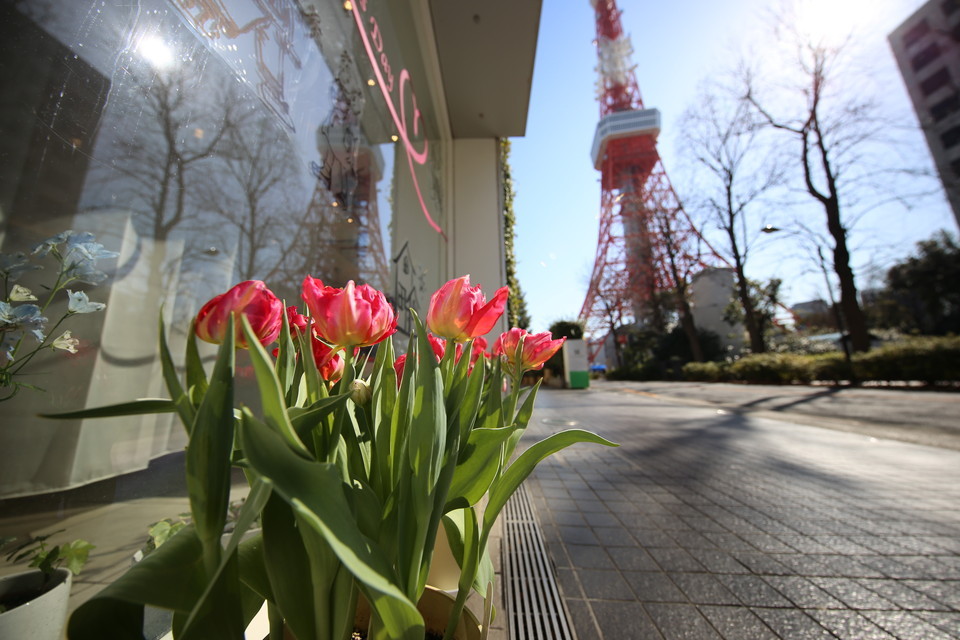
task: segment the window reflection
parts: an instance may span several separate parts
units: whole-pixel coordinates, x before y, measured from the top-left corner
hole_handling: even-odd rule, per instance
[[[45,393],[22,394],[4,404],[0,442],[0,499],[70,488],[146,467],[154,459],[183,449],[183,428],[170,416],[54,423],[36,418],[35,414],[165,395],[156,355],[157,321],[162,312],[173,353],[181,354],[190,321],[204,301],[242,280],[261,279],[291,304],[299,301],[299,284],[306,273],[337,287],[352,279],[385,290],[399,309],[421,308],[441,271],[442,241],[424,222],[419,196],[438,217],[443,212],[439,144],[413,181],[406,160],[395,162],[396,131],[377,88],[369,86],[370,68],[351,17],[340,2],[279,0],[144,0],[136,3],[95,0],[24,0],[0,6],[0,80],[2,84],[0,158],[0,252],[28,250],[35,242],[66,229],[90,231],[109,249],[119,253],[109,277],[90,297],[107,302],[105,314],[78,320],[74,333],[82,339],[80,352],[66,360],[60,352],[38,356],[33,375]],[[429,113],[418,125],[418,136],[436,135]],[[402,36],[391,34],[392,57],[399,65]]]

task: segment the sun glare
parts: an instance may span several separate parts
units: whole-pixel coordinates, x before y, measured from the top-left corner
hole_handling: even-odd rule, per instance
[[[796,26],[800,33],[811,42],[826,46],[834,46],[842,43],[845,39],[854,34],[871,14],[870,3],[866,0],[799,0],[796,4]]]
[[[137,52],[153,66],[156,70],[164,70],[169,68],[174,64],[175,58],[173,51],[163,40],[155,36],[144,36],[140,41],[137,47]]]

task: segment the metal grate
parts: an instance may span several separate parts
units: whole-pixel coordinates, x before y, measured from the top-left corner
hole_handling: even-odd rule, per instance
[[[521,486],[505,506],[503,514],[502,563],[502,574],[506,611],[508,618],[508,637],[512,640],[575,640],[573,629],[569,622],[545,548],[539,526],[537,522],[525,487]]]

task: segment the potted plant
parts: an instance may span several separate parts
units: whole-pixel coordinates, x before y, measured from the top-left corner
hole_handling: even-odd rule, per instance
[[[144,605],[172,609],[174,638],[241,638],[250,619],[266,602],[271,640],[287,633],[300,640],[349,638],[365,606],[369,608],[368,638],[424,638],[424,617],[417,607],[423,597],[439,526],[443,526],[461,570],[458,595],[449,601],[444,629],[434,630],[453,638],[471,588],[486,596],[493,574],[485,544],[501,508],[541,459],[575,442],[613,443],[579,429],[555,434],[511,458],[533,410],[536,387],[523,392],[519,384],[525,370],[537,368],[563,344],[546,334],[529,335],[517,328],[500,336],[489,359],[472,342],[494,327],[506,304],[507,288],[500,289],[489,302],[467,276],[450,281],[432,296],[425,326],[414,312],[416,329],[398,358],[394,346],[396,314],[382,293],[366,285],[327,286],[308,276],[301,287],[305,308],[286,307],[261,281],[247,281],[212,299],[199,312],[187,342],[182,379],[166,346],[164,326],[160,324],[160,356],[170,398],[144,400],[55,416],[62,418],[104,417],[153,412],[177,412],[190,438],[185,459],[192,522],[72,614],[68,628],[69,638],[140,637]],[[258,383],[260,410],[236,402],[234,395],[235,351],[246,348]],[[221,540],[226,520],[231,466],[243,468],[251,488],[225,545]],[[201,362],[195,337],[219,344],[217,360],[209,376]],[[262,531],[244,540],[244,534],[257,518]]]
[[[80,539],[60,545],[48,546],[47,541],[52,534],[29,537],[23,542],[12,536],[0,539],[0,548],[10,562],[28,561],[32,570],[0,577],[0,638],[31,638],[37,640],[58,640],[62,638],[72,577],[80,572],[93,545]]]

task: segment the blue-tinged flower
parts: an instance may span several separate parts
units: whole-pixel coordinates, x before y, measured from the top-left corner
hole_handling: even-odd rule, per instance
[[[105,308],[106,304],[98,302],[93,302],[89,301],[87,294],[83,291],[74,292],[68,289],[66,291],[69,297],[68,308],[68,313],[89,313],[99,311]]]
[[[102,244],[95,241],[95,237],[92,233],[86,232],[73,234],[67,239],[65,255],[66,261],[77,258],[94,262],[99,259],[113,258],[119,255],[117,252],[106,250]]]
[[[15,306],[0,300],[0,330],[6,334],[11,334],[19,338],[23,333],[30,332],[41,343],[45,338],[43,331],[48,318],[41,316],[41,309],[35,304],[26,304]]]
[[[70,330],[66,330],[63,334],[54,340],[52,344],[53,348],[58,349],[65,350],[71,353],[77,353],[79,342],[78,338],[73,338]]]
[[[0,254],[0,278],[12,281],[17,280],[21,274],[33,270],[42,269],[42,266],[31,264],[28,257],[25,253],[20,252],[12,254]]]
[[[42,257],[46,256],[48,253],[59,245],[64,243],[73,232],[69,230],[67,230],[40,242],[32,249],[32,254]]]

